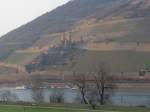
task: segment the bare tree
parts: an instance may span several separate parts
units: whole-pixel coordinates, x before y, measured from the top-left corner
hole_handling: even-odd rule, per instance
[[[40,79],[36,78],[34,78],[31,83],[32,83],[32,96],[33,100],[37,103],[42,103],[44,101],[43,90],[41,87],[42,87],[42,83]]]
[[[86,77],[86,74],[82,73],[80,73],[74,72],[73,75],[73,80],[74,86],[75,84],[78,88],[80,92],[82,97],[82,101],[86,104],[88,104],[88,100],[87,100],[86,96],[88,85]]]
[[[94,87],[90,87],[88,91],[88,96],[89,104],[91,105],[92,109],[96,109],[98,96],[97,91]]]
[[[96,86],[98,92],[99,98],[99,103],[102,105],[104,105],[105,101],[105,96],[106,96],[105,92],[106,94],[106,89],[112,89],[113,87],[111,84],[111,82],[113,79],[111,75],[110,74],[110,67],[105,63],[99,63],[99,64],[96,69],[94,73],[93,74],[94,78],[94,82]]]

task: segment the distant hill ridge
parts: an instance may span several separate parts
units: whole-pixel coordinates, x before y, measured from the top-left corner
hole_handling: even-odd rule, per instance
[[[17,63],[21,64],[23,59],[30,60],[37,56],[37,54],[33,52],[29,53],[19,53],[15,51],[21,50],[26,51],[27,48],[31,49],[44,47],[45,46],[50,46],[54,43],[58,43],[61,39],[61,33],[66,32],[72,31],[72,36],[73,40],[82,38],[89,43],[86,45],[93,46],[88,50],[93,49],[97,49],[99,46],[99,44],[97,48],[91,48],[96,45],[100,42],[117,43],[114,45],[124,42],[127,46],[129,42],[136,44],[145,43],[150,43],[150,13],[150,0],[72,0],[64,5],[57,8],[52,11],[47,13],[28,23],[14,30],[3,36],[0,40],[0,59],[1,59],[9,63],[10,61],[14,63],[19,62]],[[107,47],[111,44],[109,44],[105,46]],[[114,46],[114,50],[117,48]],[[112,46],[109,47],[112,49]],[[135,50],[132,47],[131,49]],[[142,44],[140,45],[146,45]]]
[[[59,7],[52,11],[43,15],[31,22],[27,24],[22,26],[19,28],[14,30],[3,36],[0,40],[0,45],[3,44],[12,43],[16,44],[17,48],[22,48],[30,46],[34,43],[39,39],[43,37],[43,35],[58,32],[62,32],[71,29],[73,25],[77,22],[86,18],[94,17],[98,19],[110,18],[114,17],[119,18],[127,18],[146,17],[150,16],[150,1],[148,0],[71,0],[71,1],[64,5]],[[20,45],[17,44],[20,43]]]

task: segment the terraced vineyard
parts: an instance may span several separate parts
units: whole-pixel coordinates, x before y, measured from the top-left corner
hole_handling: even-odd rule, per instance
[[[78,40],[82,37],[89,44],[91,43],[96,46],[100,43],[103,42],[107,44],[108,41],[109,43],[110,44],[104,46],[105,48],[102,48],[100,45],[101,48],[94,48],[96,49],[102,49],[102,51],[97,50],[97,51],[92,50],[93,48],[88,48],[86,53],[85,54],[81,53],[76,69],[81,70],[89,70],[93,68],[97,65],[97,62],[102,61],[104,61],[111,65],[112,71],[117,72],[137,72],[142,68],[146,67],[149,68],[150,66],[150,54],[149,50],[144,51],[146,47],[148,49],[149,49],[150,37],[149,39],[150,33],[150,26],[149,22],[150,18],[140,18],[136,19],[131,19],[113,20],[105,22],[106,21],[101,21],[84,26],[85,25],[81,25],[74,29],[72,33],[72,39],[74,40]],[[4,62],[12,64],[16,64],[23,65],[31,61],[37,56],[40,54],[36,52],[14,52],[6,57],[6,59],[4,59]],[[128,50],[130,49],[125,49],[121,50],[118,47],[122,42],[127,43],[126,48],[131,47],[132,51]],[[140,50],[136,51],[135,45],[136,47],[138,42],[139,43],[141,44]],[[37,43],[36,46],[40,45],[40,43]],[[111,50],[106,50],[104,49],[107,48]],[[133,43],[133,45],[131,44],[129,43]],[[112,42],[112,47],[111,45]]]
[[[12,64],[16,64],[23,65],[31,61],[33,60],[31,59],[33,59],[39,55],[40,54],[35,52],[31,53],[33,52],[27,53],[19,52],[15,52],[9,56],[4,62]]]
[[[150,54],[149,52],[145,52],[127,51],[87,51],[84,53],[80,54],[78,63],[76,67],[76,69],[86,71],[94,69],[96,65],[100,62],[105,62],[109,64],[113,72],[138,72],[141,68],[145,67],[149,68],[150,66]]]
[[[149,39],[150,31],[150,24],[149,22],[150,18],[140,18],[136,19],[123,19],[117,20],[105,21],[101,22],[103,21],[96,22],[88,25],[83,24],[79,25],[73,33],[73,38],[77,39],[78,38],[83,37],[85,39],[90,39],[100,41],[109,40],[107,41],[125,42],[150,42],[150,37]]]

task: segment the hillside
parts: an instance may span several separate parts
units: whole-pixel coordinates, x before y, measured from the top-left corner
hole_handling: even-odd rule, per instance
[[[73,0],[64,5],[59,7],[54,10],[43,15],[33,21],[29,22],[29,23],[22,26],[21,27],[14,30],[3,36],[0,40],[0,45],[3,47],[10,47],[15,49],[18,48],[18,49],[23,48],[30,46],[38,40],[49,34],[58,32],[62,32],[66,31],[70,29],[77,23],[82,20],[89,18],[104,19],[120,18],[124,18],[128,17],[129,18],[146,17],[150,16],[149,11],[149,0]]]
[[[80,37],[84,37],[84,38],[87,43],[81,48],[88,51],[85,52],[87,53],[81,54],[81,55],[79,59],[78,64],[76,68],[82,70],[86,71],[91,69],[99,63],[97,62],[107,62],[111,67],[113,72],[120,72],[118,73],[125,72],[138,72],[140,69],[145,68],[150,68],[150,61],[149,57],[150,53],[150,37],[149,22],[150,18],[149,17],[145,18],[124,19],[101,21],[91,22],[93,23],[88,24],[84,24],[84,23],[80,25],[73,31],[72,36],[72,37],[76,39],[80,39]]]
[[[150,62],[149,58],[150,54],[150,18],[150,0],[72,0],[64,5],[57,8],[52,11],[47,13],[32,21],[14,30],[3,36],[0,40],[0,60],[7,63],[24,65],[29,62],[38,61],[33,59],[44,60],[39,55],[46,51],[41,49],[47,49],[47,51],[51,48],[60,44],[63,32],[65,34],[71,31],[71,39],[77,42],[83,38],[84,45],[77,47],[87,51],[85,54],[81,54],[79,58],[78,69],[90,69],[85,65],[95,66],[97,61],[105,61],[111,63],[113,71],[118,72],[138,72],[141,68],[146,67],[150,67]],[[62,50],[54,51],[52,49],[52,53],[47,53],[47,55],[51,55],[53,53],[54,56],[46,56],[47,57],[60,57],[55,54],[61,54],[57,52]],[[28,50],[30,52],[23,52]],[[68,51],[66,54],[68,55]],[[51,62],[51,60],[48,61]]]
[[[104,5],[112,3],[112,0],[109,0],[109,2],[103,2],[106,0],[74,0],[76,1],[71,1],[65,5],[61,6],[50,12],[43,15],[31,22],[3,36],[1,40],[0,38],[0,44],[14,44],[25,47],[31,45],[39,39],[44,35],[57,32],[62,32],[67,30],[70,29],[73,24],[81,20],[82,19],[87,17],[94,13],[97,9],[98,8],[103,8],[104,6]],[[100,12],[104,12],[104,9],[103,11]]]

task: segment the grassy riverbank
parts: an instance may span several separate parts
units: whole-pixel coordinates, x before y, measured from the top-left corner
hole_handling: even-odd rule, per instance
[[[143,108],[133,107],[135,108],[131,107],[117,107],[107,106],[97,107],[97,110],[91,110],[91,108],[87,105],[67,105],[69,106],[65,105],[58,105],[42,106],[30,106],[14,105],[0,105],[0,112],[134,112],[132,111],[141,112],[150,112],[150,108]]]

